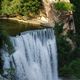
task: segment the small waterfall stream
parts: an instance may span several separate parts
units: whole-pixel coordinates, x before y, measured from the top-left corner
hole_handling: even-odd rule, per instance
[[[46,29],[36,30],[28,31],[21,33],[22,34],[15,37],[11,37],[11,40],[16,51],[12,54],[11,59],[11,61],[15,69],[16,75],[16,80],[58,80],[57,62],[57,57],[56,44],[54,32],[52,28],[48,28],[50,29]],[[6,66],[5,67],[6,69]]]

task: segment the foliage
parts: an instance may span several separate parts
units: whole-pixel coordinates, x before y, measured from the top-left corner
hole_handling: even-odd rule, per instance
[[[62,66],[64,66],[64,64],[68,64],[68,63],[70,59],[69,60],[70,56],[70,52],[71,48],[70,44],[66,41],[66,36],[64,36],[61,34],[63,31],[63,24],[58,24],[58,22],[55,26],[55,32],[57,33],[55,33],[57,37],[55,38],[57,39],[58,51],[59,55],[58,53],[59,58],[58,56],[59,60],[59,64],[60,68]]]
[[[63,68],[61,70],[61,75],[62,73],[64,77],[66,74],[66,78],[68,76],[77,76],[75,77],[80,78],[80,59],[76,59],[74,60],[68,65],[65,64]]]
[[[10,54],[14,52],[14,48],[10,40],[9,36],[6,31],[2,30],[0,31],[1,37],[0,35],[1,39],[1,43],[0,41],[2,47],[3,45],[4,44],[6,48],[5,48]]]
[[[0,6],[0,15],[1,13],[1,5]],[[0,0],[0,4],[2,4],[1,2],[3,1]]]
[[[21,4],[21,0],[3,0],[1,6],[2,15],[3,14],[8,14],[6,15],[15,14],[19,13]]]
[[[10,14],[19,14],[19,12],[21,8],[21,0],[12,0],[10,3],[10,7],[9,8],[10,10]]]
[[[75,26],[76,32],[75,36],[71,35],[73,34],[68,34],[68,37],[73,38],[74,38],[74,42],[76,43],[75,50],[72,52],[70,52],[67,48],[69,47],[67,43],[65,46],[66,41],[65,43],[62,39],[63,39],[65,38],[61,36],[63,35],[58,34],[57,38],[58,50],[59,55],[58,53],[59,57],[58,55],[59,59],[59,70],[60,76],[66,77],[77,76],[75,77],[80,78],[80,68],[79,70],[80,66],[80,0],[70,0],[71,2],[71,4],[72,2],[75,7],[75,11],[73,15],[74,17]],[[57,28],[59,29],[56,29],[57,34],[59,32],[61,32],[57,30],[61,30],[62,32],[62,27],[61,29],[59,25],[57,25],[58,27]],[[65,8],[61,9],[61,7],[62,6],[57,5],[60,7],[60,9],[58,8],[60,10],[63,10]],[[62,49],[65,48],[65,50]]]
[[[77,46],[73,52],[71,52],[71,48],[70,44],[66,41],[66,37],[70,37],[70,34],[67,35],[69,36],[64,36],[62,35],[63,29],[63,25],[65,25],[61,23],[57,23],[55,26],[55,32],[57,41],[58,51],[58,64],[59,68],[58,66],[59,71],[59,75],[63,77],[68,77],[75,76],[79,78],[80,78],[80,68],[79,70],[80,66],[80,59],[77,58],[80,58],[80,48],[77,48]],[[73,34],[72,36],[74,36]]]
[[[66,39],[66,36],[62,36],[61,34],[63,30],[63,25],[61,25],[57,24],[55,28],[57,29],[55,29],[56,31],[57,39],[58,51],[59,55],[58,53],[59,62],[58,60],[59,64],[59,70],[60,76],[67,77],[76,76],[74,77],[80,78],[80,68],[79,70],[80,66],[80,21],[79,23],[80,19],[80,9],[79,11],[80,7],[80,3],[79,5],[80,1],[80,0],[70,0],[73,4],[74,5],[72,9],[73,11],[75,5],[75,11],[73,12],[74,14],[73,13],[74,18],[76,33],[74,34],[71,32],[68,33],[67,37],[68,37],[74,41],[76,45],[75,44],[75,48],[73,52],[70,51],[70,49],[71,49],[69,44],[67,43],[65,37]],[[63,11],[61,10],[66,11],[72,10],[70,8],[68,5],[66,8],[66,10],[63,3],[59,4],[60,3],[56,3],[57,5],[56,4],[57,8],[56,9],[60,11]],[[68,6],[69,8],[67,8]]]
[[[3,46],[6,44],[8,46],[4,46],[7,48],[5,48],[9,53],[10,55],[14,50],[13,45],[12,44],[8,36],[9,36],[6,31],[0,30],[0,49],[4,47]],[[2,53],[0,51],[0,73],[2,76],[3,72],[3,67],[4,61],[2,59]],[[9,80],[16,80],[14,79],[13,78],[14,74],[14,70],[11,68],[8,70],[7,71],[9,75],[8,76]]]
[[[25,14],[30,15],[31,15],[31,12],[33,14],[38,13],[39,10],[41,6],[41,1],[37,0],[33,1],[35,0],[29,0],[31,1],[27,0],[27,2],[25,2],[25,0],[24,0],[23,4],[24,3],[22,7],[23,14],[27,15]]]
[[[1,6],[1,10],[2,14],[13,15],[19,14],[26,15],[27,16],[28,14],[28,16],[32,14],[36,14],[40,12],[39,11],[41,8],[42,4],[41,0],[4,0],[0,3],[2,3]]]
[[[72,72],[71,73],[75,76],[79,78],[80,78],[80,59],[75,59],[77,60],[73,60],[71,64],[69,65],[72,70]]]
[[[59,1],[61,2],[54,3],[55,9],[61,11],[73,11],[74,9],[74,5],[68,2],[63,2]]]
[[[8,0],[3,0],[1,6],[1,13],[6,14],[10,14],[11,13],[10,10],[10,1]]]

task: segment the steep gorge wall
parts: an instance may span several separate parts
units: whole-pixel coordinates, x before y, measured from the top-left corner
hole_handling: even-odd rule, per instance
[[[69,2],[70,4],[70,1],[68,0],[43,0],[43,3],[45,10],[48,20],[49,23],[53,26],[54,26],[56,22],[61,22],[65,25],[63,25],[63,30],[62,34],[63,36],[67,36],[69,32],[70,33],[75,33],[75,28],[74,24],[73,15],[72,11],[68,12],[69,11],[64,11],[64,10],[61,12],[57,12],[59,11],[55,10],[54,3],[58,2],[59,1]],[[66,37],[66,41],[69,42],[70,46],[71,44],[72,50],[76,47],[74,47],[74,44],[72,40],[73,39],[71,39],[68,37]]]
[[[56,14],[56,11],[54,7],[54,3],[58,2],[58,1],[71,2],[68,0],[42,0],[43,2],[43,3],[45,10],[48,20],[49,23],[57,22],[58,20],[58,15],[60,14]]]

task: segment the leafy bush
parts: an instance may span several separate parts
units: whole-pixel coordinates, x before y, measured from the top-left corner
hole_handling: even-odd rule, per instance
[[[29,15],[33,14],[38,13],[40,8],[41,8],[41,1],[37,0],[33,1],[35,0],[29,0],[31,1],[27,0],[27,2],[22,2],[24,3],[22,8],[23,16],[24,14],[27,15],[25,14]]]
[[[9,14],[10,13],[9,6],[10,8],[9,4],[9,0],[3,0],[1,6],[1,10],[3,14]]]
[[[70,55],[71,48],[70,44],[66,41],[66,36],[61,35],[63,31],[63,24],[56,24],[55,27],[55,31],[57,42],[58,47],[58,51],[59,55],[58,53],[59,62],[59,66],[60,68],[66,64],[68,64],[68,62],[69,62],[71,58],[70,57],[71,53]]]
[[[79,55],[80,51],[80,48],[75,48],[75,49],[72,53],[71,50],[71,45],[66,41],[66,37],[70,37],[68,36],[64,36],[62,35],[63,29],[63,25],[65,24],[61,24],[59,23],[58,25],[58,22],[55,26],[55,31],[57,42],[58,49],[57,47],[58,51],[58,64],[59,68],[58,66],[59,71],[59,75],[63,77],[68,77],[75,76],[79,78],[80,78],[80,68],[79,70],[80,66],[80,59],[77,58],[80,58],[80,53]],[[70,35],[69,33],[68,35]],[[73,34],[72,36],[74,36]]]
[[[72,70],[71,74],[72,74],[77,77],[80,78],[80,59],[75,59],[77,60],[73,60],[69,66]]]
[[[77,60],[73,60],[72,63],[71,61],[69,65],[66,65],[66,63],[62,69],[61,67],[61,73],[63,76],[70,77],[74,76],[78,78],[80,78],[80,59],[75,59]]]
[[[7,47],[5,48],[9,53],[10,54],[14,52],[15,51],[13,46],[10,40],[8,33],[6,31],[2,30],[1,32],[0,30],[1,37],[0,35],[1,39],[1,45],[0,43],[1,48],[4,44],[8,45],[4,47]]]
[[[3,14],[8,14],[6,15],[15,14],[19,13],[21,6],[20,8],[21,4],[21,1],[19,0],[10,0],[12,1],[8,0],[3,0],[1,6],[2,15]]]
[[[59,1],[61,2],[54,3],[55,9],[61,11],[73,11],[74,9],[74,5],[68,2],[63,2]]]
[[[11,15],[9,14],[13,15],[11,14],[19,14],[26,15],[30,16],[28,15],[38,14],[40,9],[41,9],[42,5],[42,4],[41,0],[4,0],[0,3],[2,3],[1,6],[2,15],[3,14]]]

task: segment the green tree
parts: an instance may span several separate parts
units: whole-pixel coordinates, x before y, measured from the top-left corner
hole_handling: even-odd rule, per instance
[[[11,6],[10,8],[11,14],[19,14],[21,9],[21,0],[12,0],[11,3],[10,7]]]
[[[25,15],[30,15],[30,13],[34,14],[38,13],[41,7],[42,2],[40,1],[42,0],[23,0],[22,3],[23,4],[22,7],[22,14]]]
[[[3,0],[1,4],[1,10],[3,14],[12,15],[13,14],[17,14],[28,15],[29,16],[31,14],[35,14],[39,13],[39,11],[41,8],[42,3],[41,0]]]
[[[9,14],[10,12],[9,7],[10,9],[10,1],[8,0],[3,0],[1,5],[2,9],[3,10],[1,10],[3,14]]]
[[[74,5],[68,2],[56,2],[58,3],[54,3],[55,9],[61,11],[73,11],[74,9]]]

